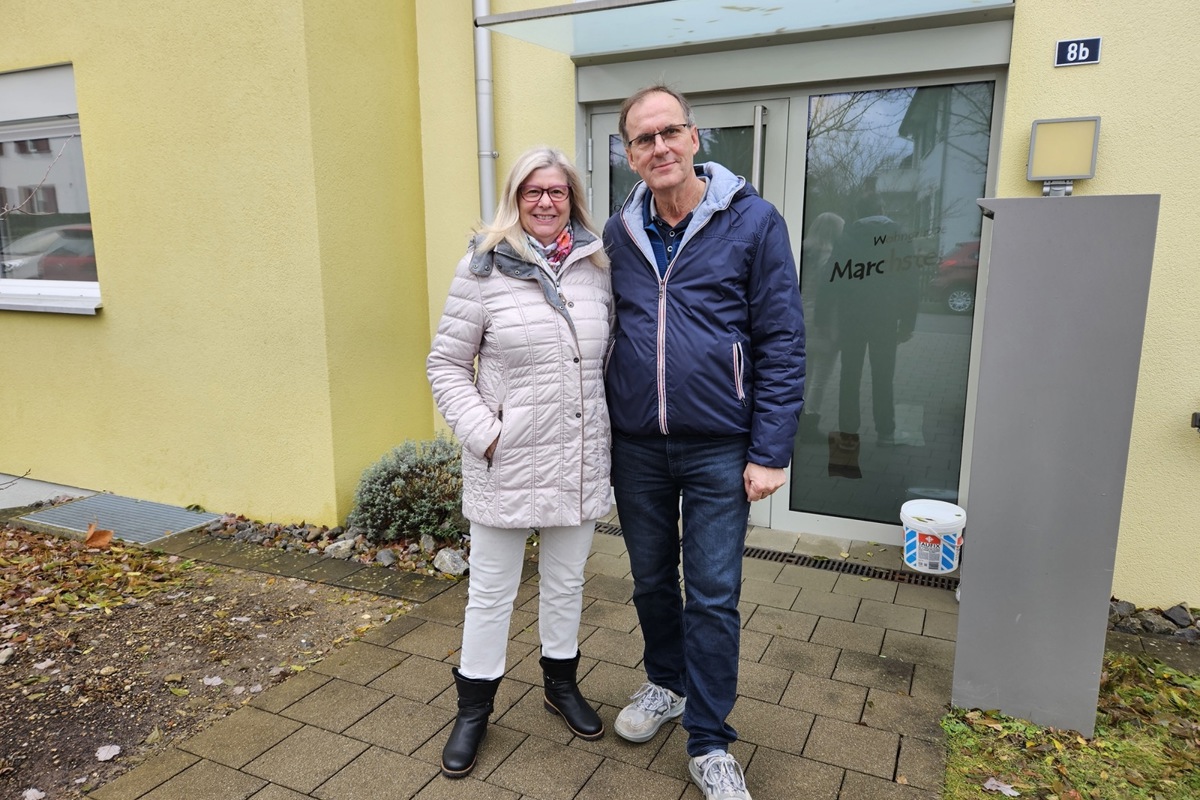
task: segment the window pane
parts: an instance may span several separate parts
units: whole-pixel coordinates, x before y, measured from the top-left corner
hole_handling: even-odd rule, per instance
[[[6,135],[0,128],[0,138],[4,145],[0,152],[0,279],[26,279],[96,281],[97,275],[90,221],[90,215],[80,139],[78,133],[49,136],[32,135],[28,130]]]
[[[900,505],[917,496],[956,501],[961,464],[967,380],[982,213],[975,201],[984,194],[990,136],[993,83],[983,82],[913,88],[842,93],[812,97],[809,110],[804,227],[800,268],[808,337],[806,405],[794,453],[791,509],[798,511],[896,524]]]

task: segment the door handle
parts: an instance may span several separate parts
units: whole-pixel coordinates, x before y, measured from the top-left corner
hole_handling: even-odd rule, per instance
[[[752,162],[751,169],[751,178],[752,184],[762,195],[763,167],[763,155],[766,109],[765,105],[756,105],[754,109]]]

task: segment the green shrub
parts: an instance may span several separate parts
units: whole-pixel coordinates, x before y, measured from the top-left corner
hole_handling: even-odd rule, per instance
[[[348,524],[363,529],[371,541],[381,543],[428,534],[436,539],[457,541],[468,531],[468,524],[461,512],[462,480],[459,447],[448,437],[439,433],[435,439],[421,442],[406,440],[364,471],[356,492],[354,507],[348,518]]]

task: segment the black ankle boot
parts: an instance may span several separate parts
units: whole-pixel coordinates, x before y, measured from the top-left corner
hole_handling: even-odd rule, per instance
[[[568,728],[577,736],[586,740],[594,740],[603,737],[604,727],[598,714],[581,695],[576,682],[577,668],[580,656],[578,652],[573,659],[552,659],[543,657],[539,660],[543,670],[545,695],[544,704],[546,710],[563,718]]]
[[[442,774],[449,778],[461,778],[467,776],[475,766],[477,751],[486,734],[489,714],[493,711],[493,703],[500,679],[486,680],[473,679],[462,676],[456,668],[452,670],[458,693],[458,711],[456,721],[442,752]]]

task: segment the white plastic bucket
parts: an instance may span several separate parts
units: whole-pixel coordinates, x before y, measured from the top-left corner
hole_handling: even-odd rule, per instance
[[[904,564],[910,568],[921,572],[939,574],[953,572],[958,566],[966,518],[965,510],[955,504],[931,499],[915,499],[902,504],[900,516],[904,529]]]

